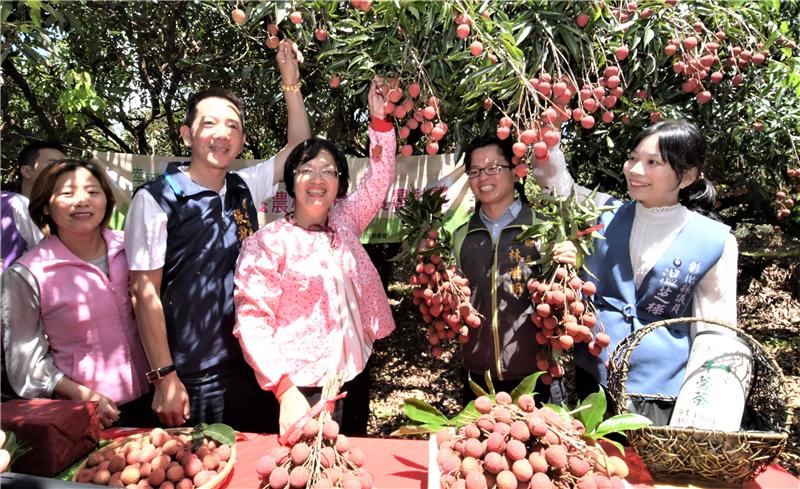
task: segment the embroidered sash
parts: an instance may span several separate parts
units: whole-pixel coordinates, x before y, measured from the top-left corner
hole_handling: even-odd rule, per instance
[[[686,316],[691,310],[693,293],[698,282],[718,261],[723,251],[729,228],[725,225],[694,213],[636,290],[629,246],[636,206],[634,201],[620,206],[616,212],[605,213],[601,218],[606,240],[595,240],[595,253],[586,261],[590,271],[597,276],[598,291],[594,298],[599,312],[599,318],[612,340],[611,345],[597,358],[590,357],[584,350],[577,355],[578,363],[597,377],[602,385],[606,382],[605,362],[609,353],[626,335],[648,323],[663,319]],[[660,328],[647,336],[632,354],[627,388],[631,392],[676,395],[691,345],[688,324],[667,328]]]

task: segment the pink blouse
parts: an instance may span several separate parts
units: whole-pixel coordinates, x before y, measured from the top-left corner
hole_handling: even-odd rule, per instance
[[[336,370],[343,346],[341,342],[341,315],[336,275],[344,274],[354,287],[365,338],[378,339],[389,335],[396,327],[380,277],[360,241],[360,236],[383,203],[394,176],[396,153],[396,141],[394,131],[379,132],[370,127],[370,153],[375,156],[355,192],[334,204],[329,214],[328,225],[334,230],[333,239],[329,233],[305,230],[282,218],[268,224],[244,242],[237,264],[234,298],[237,319],[233,333],[239,339],[247,362],[251,365],[262,388],[272,391],[284,375],[288,377],[295,386],[318,386],[329,371]],[[375,146],[382,146],[382,150],[375,154]],[[338,265],[340,272],[329,270]]]

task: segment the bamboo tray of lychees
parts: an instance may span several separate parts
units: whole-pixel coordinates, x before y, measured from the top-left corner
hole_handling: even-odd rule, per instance
[[[76,471],[73,481],[114,487],[125,487],[136,484],[139,488],[166,489],[216,489],[224,483],[232,471],[236,455],[236,447],[203,436],[194,447],[191,428],[160,429],[156,428],[151,431],[130,436],[117,440],[89,455]]]

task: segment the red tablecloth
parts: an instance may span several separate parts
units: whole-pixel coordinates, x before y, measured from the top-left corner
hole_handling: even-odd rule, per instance
[[[418,440],[367,438],[350,438],[352,445],[362,449],[366,456],[365,468],[374,476],[374,488],[379,489],[397,488],[408,489],[427,488],[427,475],[428,453],[427,442]],[[231,489],[257,489],[258,483],[255,466],[259,458],[269,453],[272,448],[278,445],[276,435],[248,435],[248,440],[237,442],[237,459],[232,477],[227,487]]]
[[[367,438],[351,438],[351,443],[363,450],[366,456],[365,468],[373,475],[376,489],[427,489],[428,442],[423,440]],[[228,489],[258,489],[258,482],[255,467],[259,458],[266,454],[278,444],[276,435],[250,434],[244,434],[245,439],[237,441],[237,459],[231,476],[224,487]],[[773,464],[753,481],[746,482],[741,489],[800,489],[800,480],[777,464]],[[635,489],[654,488],[654,482],[636,454],[629,450],[625,456],[632,474],[627,479]],[[103,433],[105,439],[129,435],[133,431],[113,429]]]

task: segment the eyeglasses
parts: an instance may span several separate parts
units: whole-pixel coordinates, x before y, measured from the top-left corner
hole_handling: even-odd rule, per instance
[[[294,170],[294,175],[300,178],[305,179],[310,179],[314,177],[318,177],[327,180],[332,180],[338,178],[339,172],[332,168],[325,168],[317,170],[313,168],[309,167],[301,167]]]
[[[479,177],[481,173],[485,173],[487,175],[494,175],[499,174],[502,168],[507,168],[509,169],[514,168],[510,165],[506,165],[495,164],[482,168],[472,168],[466,172],[470,179],[475,179]]]

